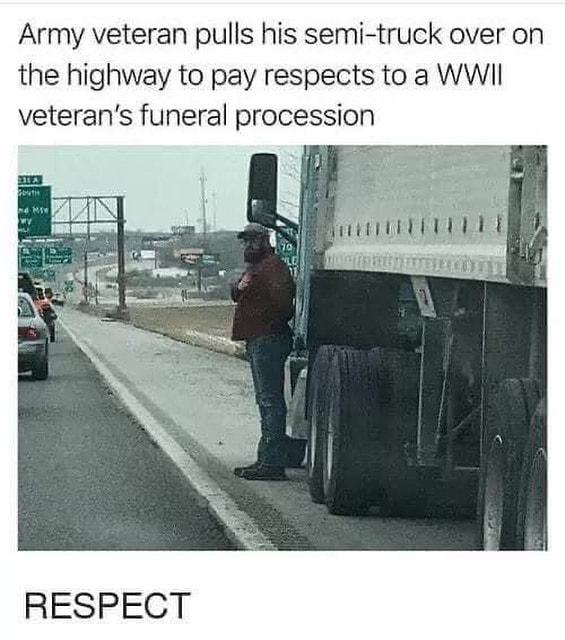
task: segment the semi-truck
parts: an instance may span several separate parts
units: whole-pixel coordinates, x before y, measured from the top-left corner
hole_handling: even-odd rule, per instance
[[[546,308],[547,200],[547,150],[545,146],[510,146],[307,146],[303,149],[299,220],[297,224],[277,213],[277,155],[255,153],[250,160],[247,217],[274,230],[288,242],[297,241],[298,260],[294,326],[296,347],[291,361],[294,396],[303,405],[298,412],[308,431],[307,473],[311,497],[333,514],[352,515],[378,509],[383,516],[429,517],[435,514],[476,517],[479,549],[547,549]]]

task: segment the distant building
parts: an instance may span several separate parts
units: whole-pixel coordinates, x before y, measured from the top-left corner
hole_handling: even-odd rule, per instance
[[[187,270],[175,267],[164,267],[160,268],[152,269],[152,276],[155,278],[168,278],[166,277],[179,278],[186,277],[188,274]]]

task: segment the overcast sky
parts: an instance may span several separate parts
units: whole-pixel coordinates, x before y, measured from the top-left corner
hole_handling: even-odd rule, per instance
[[[283,166],[279,171],[279,199],[293,203],[284,205],[280,212],[296,218],[297,212],[299,181],[300,147],[238,147],[124,146],[64,146],[38,147],[24,146],[19,149],[19,174],[42,174],[44,184],[52,185],[52,196],[125,195],[125,213],[128,230],[141,229],[149,231],[170,231],[171,225],[186,224],[188,214],[188,224],[201,228],[200,174],[203,168],[206,178],[207,212],[207,225],[212,227],[215,207],[218,229],[239,230],[246,222],[245,206],[249,158],[252,153],[259,151],[272,151],[278,153]]]

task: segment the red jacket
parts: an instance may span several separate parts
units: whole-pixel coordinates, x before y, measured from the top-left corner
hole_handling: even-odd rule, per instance
[[[260,336],[281,333],[294,314],[293,301],[295,290],[294,282],[288,268],[280,258],[271,252],[257,263],[251,265],[236,284],[232,288],[232,298],[237,304],[234,317],[232,332],[232,340],[244,340]]]

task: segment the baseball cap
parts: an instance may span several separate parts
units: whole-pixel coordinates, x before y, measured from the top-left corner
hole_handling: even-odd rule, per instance
[[[237,238],[240,239],[248,237],[258,236],[262,236],[269,237],[269,230],[261,224],[255,223],[248,223],[244,228],[244,229],[237,234]]]

